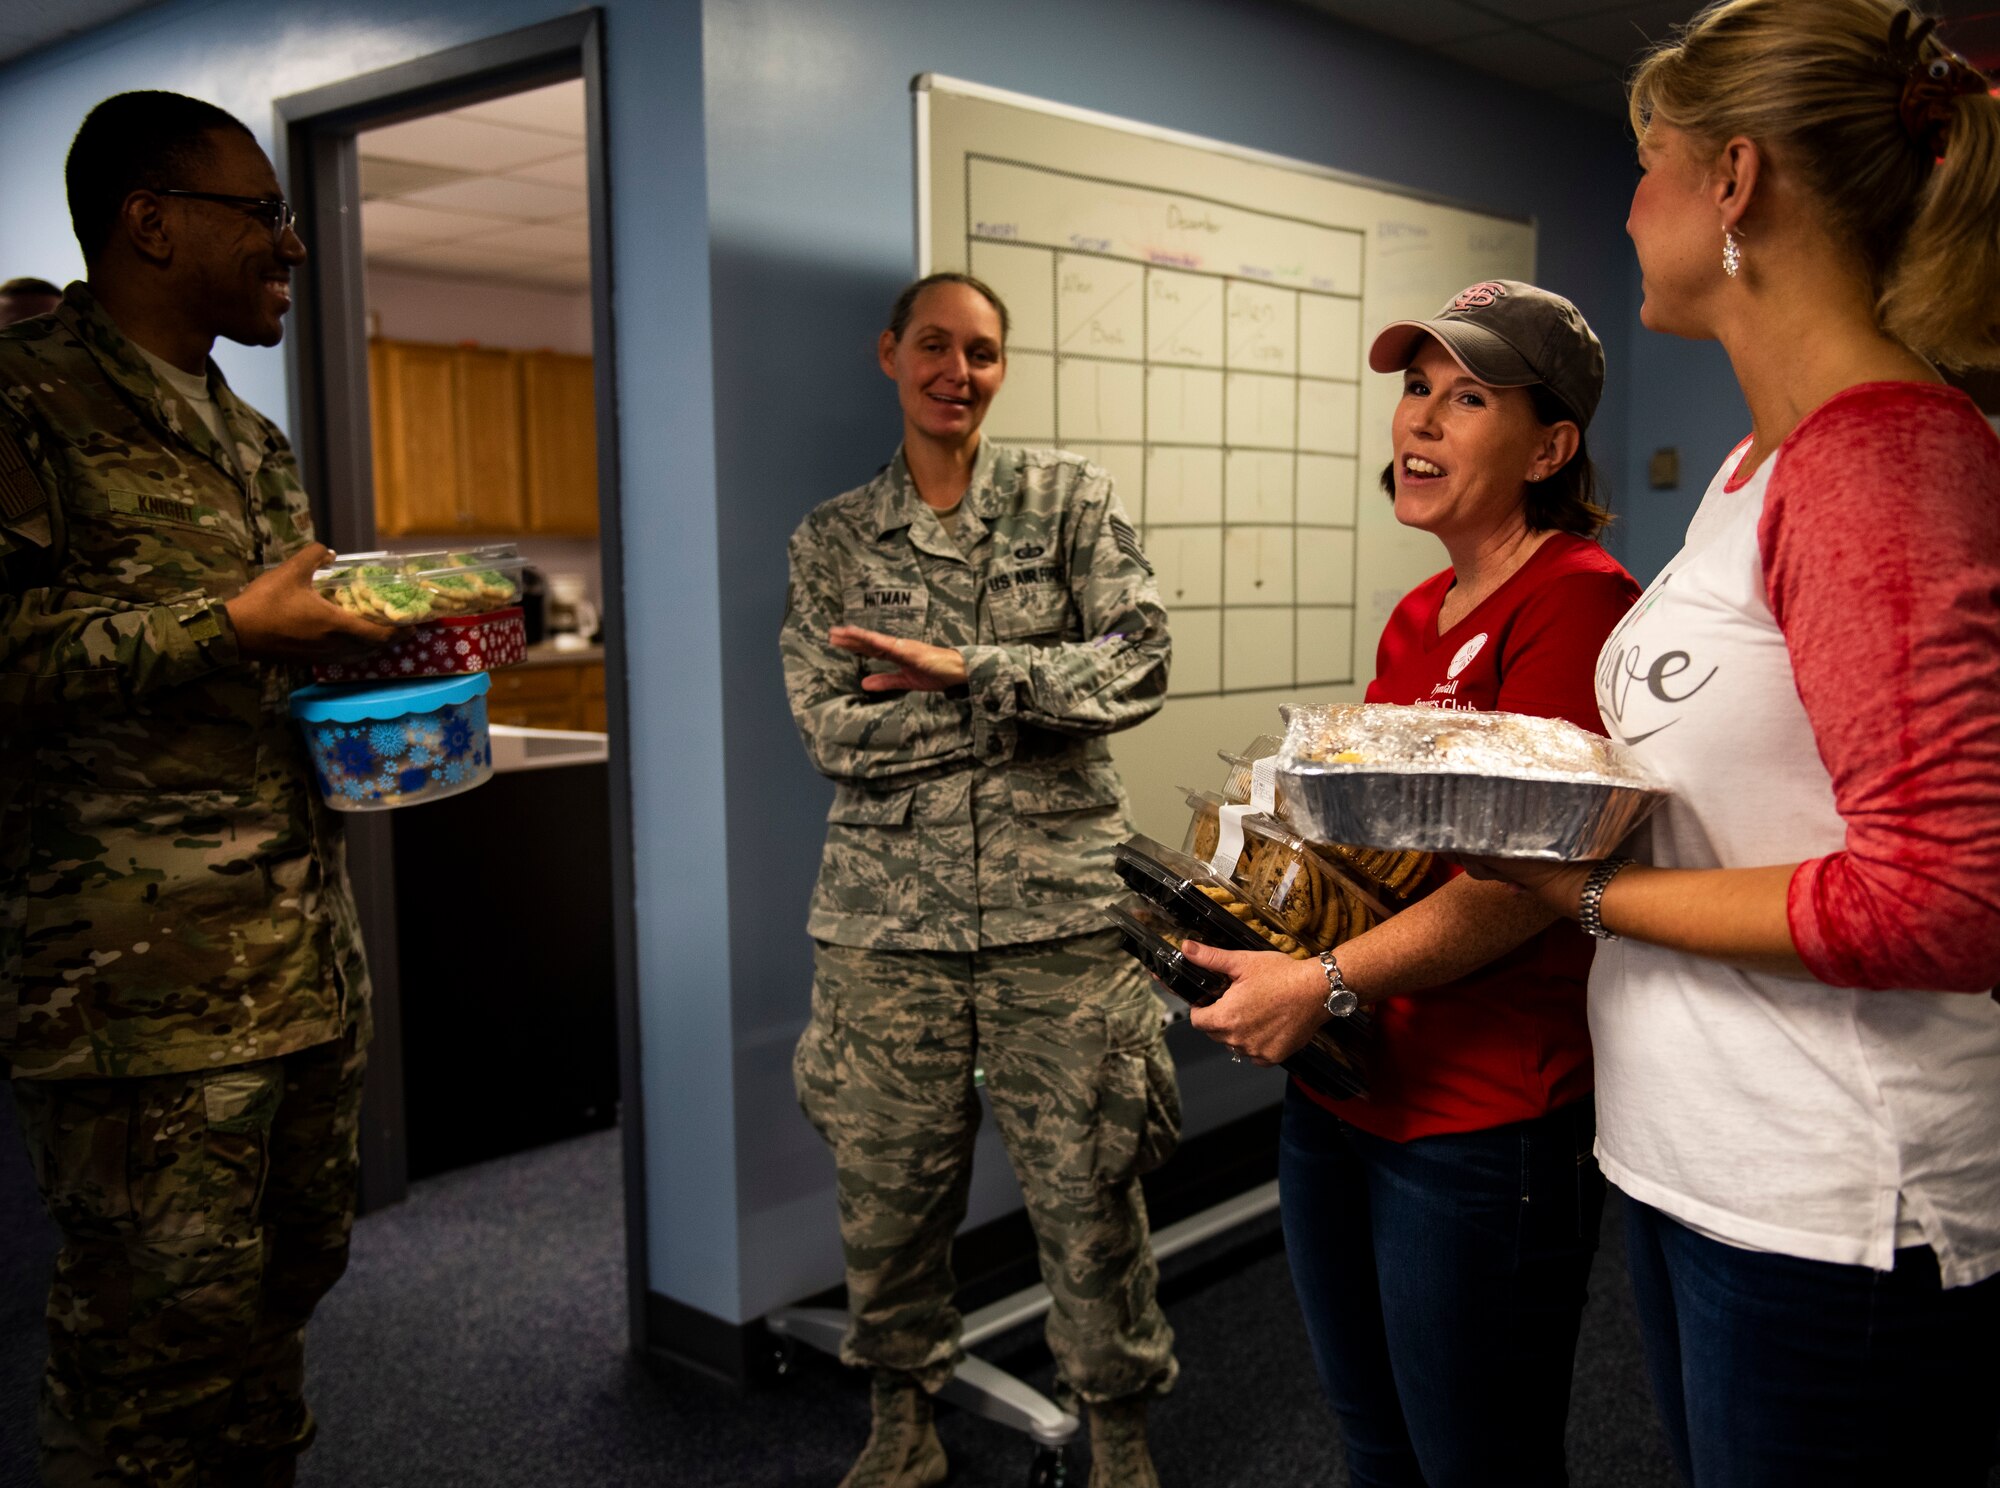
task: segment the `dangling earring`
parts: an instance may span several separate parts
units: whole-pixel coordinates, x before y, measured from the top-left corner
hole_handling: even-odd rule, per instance
[[[1725,228],[1723,251],[1723,265],[1726,275],[1733,279],[1739,276],[1741,265],[1741,255],[1738,243],[1732,231]]]

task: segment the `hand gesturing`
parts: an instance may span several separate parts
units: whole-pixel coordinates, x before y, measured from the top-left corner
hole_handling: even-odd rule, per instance
[[[891,636],[854,626],[840,625],[829,631],[829,643],[838,649],[866,658],[886,660],[897,664],[898,671],[864,675],[861,685],[866,692],[881,692],[895,690],[939,691],[966,683],[967,673],[963,655],[958,650]]]

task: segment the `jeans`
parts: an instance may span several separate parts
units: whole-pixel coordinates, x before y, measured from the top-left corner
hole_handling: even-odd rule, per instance
[[[1624,1206],[1630,1265],[1648,1371],[1672,1455],[1684,1481],[1705,1488],[1912,1484],[1930,1488],[1973,1488],[1985,1484],[2000,1418],[2000,1275],[1970,1286],[1942,1290],[1935,1254],[1928,1246],[1900,1249],[1892,1272],[1736,1248],[1699,1234],[1654,1208],[1627,1198]]]
[[[1322,1384],[1341,1422],[1351,1482],[1358,1488],[1496,1488],[1566,1484],[1564,1437],[1575,1346],[1603,1209],[1605,1184],[1593,1157],[1594,1107],[1587,1099],[1535,1119],[1480,1131],[1393,1142],[1359,1131],[1292,1087],[1287,1092],[1281,1136],[1281,1209],[1288,1256]]]

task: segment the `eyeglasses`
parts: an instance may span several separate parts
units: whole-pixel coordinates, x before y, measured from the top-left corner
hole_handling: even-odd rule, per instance
[[[240,209],[267,227],[275,240],[281,239],[287,231],[294,228],[298,220],[297,213],[284,197],[252,197],[179,189],[164,189],[153,193],[159,196],[188,198],[224,204]]]

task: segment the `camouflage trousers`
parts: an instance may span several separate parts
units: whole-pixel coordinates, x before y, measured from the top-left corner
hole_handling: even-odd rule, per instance
[[[15,1080],[13,1087],[38,1186],[62,1237],[46,1313],[50,1348],[41,1401],[42,1473],[50,1488],[114,1484],[185,1488],[286,1485],[315,1428],[304,1398],[303,1331],[315,1305],[345,1270],[355,1193],[359,1107],[365,1052],[340,1039],[262,1063],[167,1076],[54,1081]]]
[[[976,1129],[982,1116],[973,1076],[978,1065],[1036,1235],[1041,1274],[1054,1297],[1045,1332],[1065,1389],[1091,1402],[1166,1391],[1176,1375],[1171,1332],[1155,1296],[1157,1276],[1138,1176],[1167,1158],[1179,1138],[1179,1098],[1155,995],[1112,933],[965,954],[874,951],[817,943],[812,1019],[796,1050],[794,1070],[801,1107],[834,1151],[851,1323],[841,1354],[848,1363],[909,1371],[933,1391],[948,1380],[962,1357],[950,1243],[966,1214]]]

